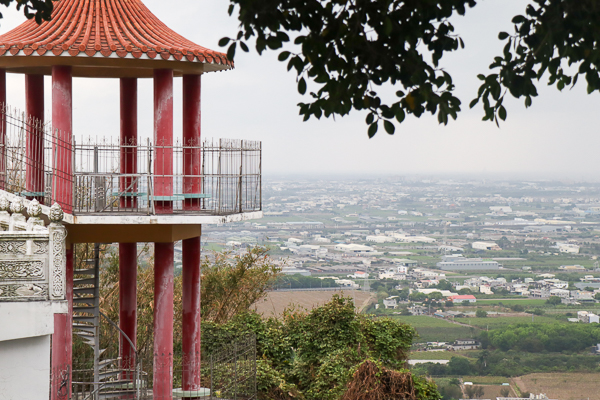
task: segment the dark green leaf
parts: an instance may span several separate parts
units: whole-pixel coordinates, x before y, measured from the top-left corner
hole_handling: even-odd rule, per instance
[[[234,60],[235,53],[236,47],[236,42],[233,42],[229,47],[227,51],[227,58],[230,60]]]
[[[278,59],[280,61],[284,61],[289,57],[291,53],[288,51],[283,51],[279,54]]]
[[[400,123],[401,123],[404,121],[405,117],[405,111],[401,108],[400,108],[396,111],[395,116],[396,120]]]
[[[298,86],[298,92],[303,95],[306,93],[307,85],[305,80],[303,77],[299,79]]]
[[[500,106],[498,110],[498,116],[501,120],[505,121],[506,119],[507,114],[506,110],[504,106]]]
[[[384,128],[388,134],[393,135],[395,131],[395,127],[394,124],[387,120],[385,120],[384,123]]]
[[[220,39],[218,43],[219,46],[222,47],[226,46],[230,41],[231,39],[227,37],[224,37]]]
[[[504,40],[509,37],[509,34],[506,32],[501,32],[498,34],[498,38],[501,40]]]
[[[377,122],[371,123],[368,129],[368,137],[370,138],[374,137],[378,129],[378,125]]]

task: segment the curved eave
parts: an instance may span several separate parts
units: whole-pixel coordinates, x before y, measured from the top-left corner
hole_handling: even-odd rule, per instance
[[[142,78],[151,78],[155,69],[172,69],[175,76],[200,74],[208,72],[221,71],[233,69],[233,65],[222,64],[216,61],[212,62],[206,62],[172,59],[168,60],[151,58],[145,54],[137,58],[130,54],[124,57],[113,55],[107,57],[100,54],[91,57],[85,54],[76,56],[68,54],[58,56],[51,53],[43,55],[34,54],[26,55],[22,51],[14,54],[7,53],[0,57],[0,68],[4,68],[7,72],[16,73],[51,75],[52,66],[59,65],[65,65],[72,66],[72,73],[74,77],[113,78],[131,77]]]

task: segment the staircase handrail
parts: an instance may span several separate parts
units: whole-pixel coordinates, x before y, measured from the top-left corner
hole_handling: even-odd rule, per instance
[[[131,346],[135,354],[137,360],[138,353],[136,348],[132,341],[124,331],[114,322],[105,314],[101,311],[99,311],[99,314],[110,324],[118,330],[129,343]]]

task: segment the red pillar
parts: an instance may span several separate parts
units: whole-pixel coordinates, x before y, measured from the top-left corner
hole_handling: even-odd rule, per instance
[[[6,139],[6,120],[5,113],[7,108],[6,101],[6,69],[0,69],[0,138],[0,190],[5,188],[6,160],[6,151],[5,147]]]
[[[201,315],[200,311],[201,301],[201,256],[200,237],[195,237],[182,241],[182,301],[183,305],[182,336],[182,345],[184,365],[183,368],[183,391],[189,391],[199,390],[201,386]]]
[[[121,145],[120,160],[120,172],[123,174],[135,174],[137,171],[137,89],[137,78],[120,78],[120,141]],[[132,177],[124,177],[120,179],[120,189],[122,192],[137,193],[138,181]],[[134,193],[120,198],[120,207],[137,209],[137,198]]]
[[[173,193],[173,83],[173,70],[159,69],[161,70],[154,70],[154,134],[155,148],[154,171],[155,176],[154,181],[155,210],[157,214],[167,214],[172,213],[173,209],[172,197]]]
[[[70,66],[52,66],[52,109],[53,131],[53,154],[56,158],[53,164],[55,171],[52,193],[53,201],[58,202],[66,213],[72,213],[73,194],[72,159],[72,72]]]
[[[183,206],[184,210],[200,210],[201,202],[200,198],[194,198],[193,194],[200,194],[201,192],[201,127],[201,75],[183,75],[183,172],[184,176],[183,181],[183,192],[186,196]]]
[[[120,317],[119,322],[121,330],[126,334],[136,347],[137,327],[137,243],[119,243],[119,283]],[[123,369],[127,369],[131,370],[135,368],[135,355],[134,350],[129,342],[124,337],[120,336],[120,353]],[[122,378],[131,378],[131,374],[127,374]]]
[[[68,314],[54,314],[54,332],[52,336],[52,363],[51,400],[60,400],[69,399],[71,394],[72,370],[72,351],[73,299],[73,272],[74,266],[73,247],[66,249],[66,299],[68,303]]]
[[[154,358],[153,399],[168,400],[172,399],[173,379],[173,301],[174,279],[174,243],[155,243],[155,272],[154,295]]]
[[[26,145],[26,190],[29,194],[27,198],[32,199],[34,198],[43,203],[44,183],[44,132],[43,128],[44,118],[44,75],[25,74],[26,103],[26,114],[29,121],[29,126],[27,130]]]

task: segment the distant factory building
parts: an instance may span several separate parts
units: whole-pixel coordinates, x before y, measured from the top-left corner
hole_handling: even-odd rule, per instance
[[[497,244],[493,242],[488,242],[478,241],[472,243],[471,246],[473,250],[502,250]]]
[[[467,258],[460,255],[448,255],[442,257],[442,261],[436,264],[439,269],[446,270],[497,270],[500,268],[500,264],[498,262],[491,260],[484,260],[480,258]]]

